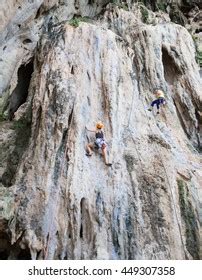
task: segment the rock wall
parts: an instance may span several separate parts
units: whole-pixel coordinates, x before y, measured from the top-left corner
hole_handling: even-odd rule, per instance
[[[200,137],[201,113],[201,81],[195,57],[195,47],[192,37],[185,28],[170,21],[168,15],[147,10],[148,23],[144,22],[145,13],[140,4],[131,5],[130,9],[114,4],[107,5],[107,1],[84,1],[36,1],[22,37],[21,28],[13,33],[13,37],[5,37],[5,26],[15,26],[10,16],[15,14],[15,6],[5,18],[1,35],[3,39],[1,47],[1,100],[0,145],[1,164],[0,169],[0,258],[7,259],[199,259],[199,209],[201,200]],[[95,151],[91,158],[85,156],[85,144],[94,140],[94,135],[86,131],[85,127],[93,128],[99,119],[105,123],[105,133],[108,144],[108,159],[113,163],[112,167],[105,166],[99,151]],[[147,110],[153,98],[153,90],[156,86],[162,88],[166,95],[167,104],[158,115]],[[24,11],[29,7],[29,0],[25,2]]]

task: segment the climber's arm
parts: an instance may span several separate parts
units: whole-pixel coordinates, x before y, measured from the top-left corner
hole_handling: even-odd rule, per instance
[[[91,132],[94,132],[95,134],[96,130],[91,130],[86,127],[85,126],[86,130],[87,130]]]

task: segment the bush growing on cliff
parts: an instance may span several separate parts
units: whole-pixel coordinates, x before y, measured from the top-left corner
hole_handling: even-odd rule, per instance
[[[76,28],[79,26],[79,22],[80,22],[78,18],[72,18],[69,22],[70,25]]]
[[[165,12],[166,12],[166,7],[165,3],[160,2],[158,3],[157,4],[157,9],[162,11]]]
[[[201,68],[202,66],[202,48],[201,48],[197,46],[196,49],[196,58],[197,62]]]
[[[69,21],[69,23],[70,25],[75,27],[75,28],[79,27],[80,22],[91,22],[91,20],[87,17],[75,17],[73,18]]]
[[[141,5],[140,8],[142,16],[142,19],[144,23],[147,23],[148,21],[149,13],[147,8]]]
[[[4,116],[5,115],[0,113],[0,122],[2,122],[6,120],[6,117]]]

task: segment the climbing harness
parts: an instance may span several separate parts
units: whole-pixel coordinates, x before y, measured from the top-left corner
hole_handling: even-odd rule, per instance
[[[106,148],[107,146],[106,141],[102,138],[96,138],[95,143],[95,147],[98,149],[102,149],[102,150]]]

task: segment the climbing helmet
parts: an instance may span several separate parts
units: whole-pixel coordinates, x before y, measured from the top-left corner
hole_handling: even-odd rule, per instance
[[[101,129],[105,127],[104,126],[103,123],[99,121],[98,123],[97,121],[96,127],[97,129]]]

